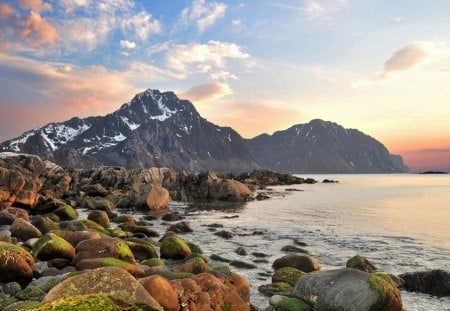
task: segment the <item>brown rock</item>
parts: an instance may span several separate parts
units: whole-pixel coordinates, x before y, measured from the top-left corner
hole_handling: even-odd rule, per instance
[[[167,207],[169,202],[169,192],[164,188],[160,186],[151,184],[146,184],[141,187],[139,194],[136,200],[136,206],[139,208],[147,208],[151,210],[159,209]]]
[[[23,248],[9,243],[0,241],[0,282],[22,281],[31,279],[33,275],[34,258],[30,253]]]
[[[15,216],[15,217],[23,219],[27,221],[30,221],[29,216],[27,211],[21,208],[11,207],[8,208],[4,210],[4,211]]]
[[[179,310],[180,306],[178,299],[178,295],[176,291],[172,287],[170,283],[164,278],[158,275],[154,275],[139,280],[142,285],[155,300],[167,311],[175,311]]]
[[[82,271],[82,270],[93,269],[110,266],[118,267],[126,271],[135,277],[139,278],[144,276],[145,274],[144,270],[140,266],[119,260],[115,258],[91,258],[82,260],[76,265],[76,269]]]
[[[130,249],[126,243],[119,239],[106,237],[102,238],[90,240],[86,240],[79,243],[76,248],[76,255],[74,259],[73,258],[73,263],[75,266],[83,260],[85,259],[100,258],[111,257],[115,258],[134,264],[136,263],[135,259]]]
[[[25,241],[32,238],[38,238],[42,236],[42,233],[37,228],[27,221],[20,218],[16,218],[12,224],[10,228],[11,236],[16,237],[21,241]]]

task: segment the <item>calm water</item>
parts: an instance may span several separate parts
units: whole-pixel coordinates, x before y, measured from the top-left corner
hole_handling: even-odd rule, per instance
[[[310,253],[321,261],[323,269],[344,267],[347,260],[357,253],[366,256],[381,270],[396,274],[435,268],[450,269],[450,175],[308,175],[318,180],[326,178],[340,180],[338,184],[299,185],[292,187],[273,187],[279,194],[269,200],[252,202],[239,206],[188,206],[174,203],[171,209],[190,213],[189,219],[195,232],[185,238],[201,245],[207,255],[215,253],[231,259],[237,259],[249,262],[256,259],[253,255],[241,256],[233,253],[237,246],[245,246],[249,252],[262,252],[267,254],[267,263],[258,263],[258,269],[250,270],[233,268],[248,278],[252,286],[252,302],[260,307],[266,306],[268,299],[258,294],[257,287],[262,284],[270,283],[270,277],[261,277],[260,272],[272,272],[271,263],[276,259],[284,255],[280,250],[282,246],[290,244],[295,239],[307,242]],[[402,296],[406,310],[442,310],[450,307],[450,299],[411,293],[402,291]],[[231,231],[236,235],[233,239],[225,240],[210,233],[205,226],[212,223],[224,224],[224,229]],[[304,191],[298,192],[284,192],[285,188],[295,188]],[[262,230],[264,235],[251,235],[256,230]],[[155,226],[165,228],[166,224],[161,222]],[[238,218],[223,218],[237,214]]]

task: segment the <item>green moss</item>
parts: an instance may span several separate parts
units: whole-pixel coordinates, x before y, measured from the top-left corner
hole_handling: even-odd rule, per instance
[[[158,273],[158,274],[170,281],[170,280],[181,279],[189,278],[193,276],[195,274],[182,272],[175,273],[168,271],[170,272],[166,272]]]
[[[165,266],[165,262],[162,260],[158,258],[152,258],[150,259],[145,260],[141,263],[144,265],[146,265],[150,267],[163,266]]]
[[[193,254],[203,254],[203,252],[201,248],[197,245],[193,243],[189,242],[186,242],[189,247],[191,250]]]
[[[154,230],[153,230],[146,226],[140,226],[133,223],[131,223],[127,222],[120,225],[120,227],[122,230],[134,233],[138,233],[146,235],[148,237],[159,237],[160,235],[159,233]]]
[[[35,300],[39,301],[42,300],[46,293],[41,289],[37,287],[29,287],[17,293],[15,297],[20,300]]]
[[[278,311],[309,311],[311,310],[310,306],[303,301],[299,299],[295,298],[286,298],[282,300],[276,305]]]
[[[8,306],[12,304],[17,302],[18,301],[17,298],[13,297],[9,297],[5,299],[0,302],[0,310],[2,310],[6,308]]]
[[[400,294],[396,286],[393,282],[389,275],[379,272],[375,272],[370,274],[367,281],[370,287],[378,293],[378,298],[376,303],[371,307],[370,311],[395,310],[398,310],[394,307],[400,305],[400,310],[402,303]]]
[[[10,305],[9,308],[12,310],[35,310],[35,309],[40,307],[40,302],[36,301],[20,301]]]
[[[52,233],[47,233],[38,241],[34,247],[34,251],[35,257],[41,260],[48,260],[54,258],[61,258],[72,259],[75,254],[75,250],[73,246],[68,242],[62,238]]]
[[[221,308],[222,311],[232,311],[232,307],[230,303],[227,301],[225,301]]]
[[[126,242],[121,240],[118,240],[115,244],[116,250],[116,254],[120,256],[120,258],[125,259],[129,259],[134,258],[134,256],[131,251],[131,250]]]
[[[90,229],[95,231],[99,233],[103,236],[110,236],[110,232],[102,226],[95,222],[91,220],[85,219],[87,220],[83,220],[83,224],[85,225],[87,229]]]
[[[270,284],[262,285],[258,287],[258,291],[265,295],[270,297],[274,295],[290,296],[293,288],[290,284],[282,282],[277,282]]]
[[[56,214],[61,220],[75,220],[78,218],[78,214],[75,209],[74,209],[69,205],[61,205],[52,213]]]
[[[116,266],[114,267],[126,268],[130,266],[131,264],[129,263],[116,258],[111,257],[107,257],[103,259],[101,263],[103,267]]]
[[[272,277],[272,282],[284,282],[294,286],[300,278],[306,274],[300,270],[290,267],[286,267],[276,270]]]
[[[220,264],[222,265],[216,265],[210,266],[210,270],[221,273],[226,275],[230,275],[231,274],[231,270],[230,266],[225,264]]]
[[[93,203],[95,209],[100,210],[107,211],[105,212],[110,212],[115,209],[115,205],[112,201],[105,199],[95,199]]]
[[[110,234],[112,237],[125,238],[129,236],[129,234],[121,229],[120,228],[116,228],[116,229],[109,230]]]
[[[47,304],[43,305],[34,311],[84,311],[88,310],[93,311],[117,311],[122,310],[110,298],[104,295],[92,294],[94,295],[79,295],[61,298],[57,300]]]
[[[163,239],[161,243],[160,250],[162,258],[173,259],[183,259],[188,256],[192,255],[192,252],[185,240],[180,237],[175,235],[171,235]]]

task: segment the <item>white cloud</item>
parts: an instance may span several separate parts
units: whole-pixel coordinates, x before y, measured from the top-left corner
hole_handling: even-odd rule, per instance
[[[204,31],[215,23],[219,19],[223,17],[226,11],[227,7],[224,3],[218,2],[214,2],[208,3],[204,0],[193,0],[190,6],[183,9],[181,13],[181,21],[186,24],[193,22],[195,22],[197,28],[200,33]]]
[[[306,0],[304,6],[304,11],[310,18],[317,19],[329,19],[332,14],[346,6],[348,4],[348,0]]]
[[[183,74],[187,74],[190,72],[195,71],[203,73],[207,73],[217,68],[225,70],[228,68],[226,64],[228,60],[245,60],[250,58],[250,55],[242,51],[240,46],[233,43],[222,42],[218,41],[210,41],[205,44],[196,44],[198,43],[172,45],[166,57],[168,67]]]
[[[124,31],[132,34],[137,38],[143,41],[146,41],[150,35],[159,33],[162,31],[162,27],[159,21],[153,18],[148,12],[142,11],[142,12],[121,21],[121,26]]]
[[[136,43],[132,41],[124,40],[120,40],[120,45],[122,48],[129,49],[134,49],[136,47]]]

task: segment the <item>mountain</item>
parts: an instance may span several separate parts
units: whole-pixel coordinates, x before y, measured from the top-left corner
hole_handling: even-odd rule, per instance
[[[355,129],[346,129],[335,123],[315,119],[306,124],[295,125],[284,131],[278,131],[271,135],[263,134],[251,139],[247,140],[247,144],[253,156],[266,168],[281,172],[322,173],[376,173],[405,172],[409,170],[404,164],[400,156],[390,155],[386,147],[373,138]]]
[[[222,172],[249,171],[260,167],[252,157],[244,140],[237,132],[228,127],[219,127],[202,118],[191,103],[186,100],[181,100],[172,92],[162,92],[150,89],[137,95],[129,102],[122,105],[120,109],[108,115],[83,119],[77,118],[61,123],[51,123],[27,132],[19,137],[0,144],[0,150],[35,154],[64,166],[80,168],[103,164],[130,168],[137,167],[170,167],[176,169],[188,169],[194,171],[211,170]]]

